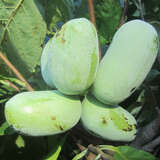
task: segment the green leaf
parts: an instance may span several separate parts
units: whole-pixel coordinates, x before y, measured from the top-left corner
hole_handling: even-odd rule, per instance
[[[9,126],[7,122],[4,122],[0,127],[0,136],[1,136],[5,135],[5,131]]]
[[[151,154],[142,150],[139,150],[129,146],[120,146],[116,147],[109,145],[101,145],[99,146],[101,150],[110,150],[114,152],[114,160],[156,160],[156,158]]]
[[[97,27],[100,39],[100,44],[103,45],[106,43],[111,42],[113,36],[116,31],[117,28],[120,22],[121,15],[122,13],[122,9],[120,1],[114,0],[102,0],[100,1],[96,0],[95,3],[95,13],[97,25]]]
[[[88,10],[88,2],[85,0],[81,0],[81,1],[80,5],[78,5],[76,10],[75,13],[75,18],[84,17],[88,19],[90,19],[89,13]]]
[[[63,138],[62,137],[60,141],[55,140],[57,139],[52,140],[55,142],[51,145],[54,145],[54,147],[53,147],[51,152],[49,154],[45,160],[57,160],[62,149],[62,147],[66,139],[67,135],[67,133]],[[55,138],[57,138],[56,135]]]
[[[82,158],[88,153],[88,149],[85,150],[75,156],[72,160],[78,160]]]
[[[25,142],[21,135],[18,135],[18,136],[15,142],[18,148],[26,147],[25,146]]]
[[[0,28],[1,32],[0,39],[0,43],[2,46],[3,52],[5,52],[8,58],[11,62],[12,64],[16,66],[21,73],[26,77],[27,77],[33,72],[36,65],[40,63],[40,59],[41,55],[43,42],[46,34],[46,25],[34,1],[32,0],[15,0],[13,4],[10,4],[10,6],[3,1],[0,2],[1,11],[0,18]],[[1,19],[6,19],[8,20],[3,20]]]
[[[67,21],[72,18],[73,18],[73,12],[72,14],[73,6],[73,5],[70,0],[53,0],[55,1],[51,0],[39,0],[40,3],[44,6],[45,14],[45,18],[47,25],[48,30],[51,32],[52,32],[57,29],[57,23],[59,22],[63,22],[63,23]]]
[[[119,152],[116,152],[114,155],[114,159],[117,160],[141,160],[139,159],[148,160],[156,160],[156,158],[152,155],[149,153],[142,150],[138,150],[134,148],[127,146],[121,146],[117,147],[117,148]]]

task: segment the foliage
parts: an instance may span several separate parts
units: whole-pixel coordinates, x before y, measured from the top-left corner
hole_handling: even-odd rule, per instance
[[[30,73],[34,71],[34,68],[39,64],[43,43],[46,32],[46,25],[43,20],[35,3],[31,0],[25,1],[21,0],[17,0],[13,3],[2,1],[0,3],[1,10],[0,19],[0,29],[1,27],[0,44],[2,49],[6,54],[8,58],[25,76],[25,77],[29,76]]]
[[[89,18],[88,5],[87,0],[26,0],[0,0],[0,49],[11,62],[22,74],[33,87],[36,90],[44,90],[51,89],[44,82],[41,75],[40,66],[40,59],[43,47],[47,40],[52,37],[55,33],[64,23],[73,18],[84,17]],[[74,131],[64,136],[64,134],[56,136],[44,137],[29,137],[25,135],[20,135],[14,131],[12,127],[9,127],[4,118],[4,106],[6,101],[19,92],[26,91],[25,84],[16,78],[8,67],[0,60],[0,125],[0,159],[9,160],[9,159],[24,160],[32,159],[37,160],[43,159],[48,160],[65,160],[70,159],[77,160],[88,155],[90,151],[86,147],[83,152],[80,152],[76,145],[74,138]],[[157,114],[155,107],[160,106],[160,89],[160,49],[154,66],[144,82],[128,99],[120,104],[133,114],[137,118],[139,130],[140,128],[148,124],[154,119]],[[100,48],[102,48],[102,55],[104,55],[106,50],[107,50],[114,34],[119,26],[120,21],[124,7],[124,2],[127,0],[94,0],[95,14],[97,25],[97,29],[100,42]],[[155,160],[155,157],[150,153],[127,146],[129,144],[124,144],[111,142],[110,146],[105,145],[97,147],[102,151],[110,150],[114,152],[113,158],[116,160],[137,160],[141,159],[146,160]],[[160,0],[144,0],[142,3],[142,7],[144,19],[153,25],[156,29],[160,37]],[[128,8],[125,18],[124,16],[125,21],[141,18],[139,8],[139,0],[128,0]],[[76,135],[85,146],[87,146],[91,143],[96,143],[96,138],[88,138],[85,132],[82,133],[76,130]],[[97,154],[95,159],[100,159],[101,154]],[[108,144],[108,142],[100,140],[104,144]],[[156,147],[155,152],[159,153]]]

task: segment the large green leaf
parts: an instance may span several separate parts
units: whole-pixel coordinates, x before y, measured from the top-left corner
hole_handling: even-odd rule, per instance
[[[98,36],[99,34],[100,45],[102,46],[106,43],[110,43],[115,32],[119,25],[122,12],[122,8],[121,3],[119,0],[95,0],[94,2],[95,14],[97,26]],[[82,17],[82,16],[87,18],[90,19],[89,14],[88,8],[88,4],[86,0],[82,0],[81,5],[78,6],[77,9],[75,13],[75,17]]]
[[[45,14],[45,18],[49,32],[51,32],[57,28],[57,23],[59,22],[63,22],[63,23],[67,21],[72,18],[73,18],[73,12],[72,14],[73,6],[72,1],[70,0],[44,0],[46,1],[42,0],[39,0],[40,3],[44,6]]]
[[[95,9],[95,13],[97,24],[98,32],[99,34],[100,44],[103,45],[106,43],[111,42],[113,36],[115,32],[119,25],[122,12],[122,8],[119,0],[102,0],[100,1],[96,0]]]
[[[1,32],[0,39],[0,44],[3,50],[6,54],[8,58],[20,71],[23,75],[27,77],[31,72],[33,72],[36,65],[39,64],[41,55],[43,42],[46,34],[46,25],[34,1],[32,0],[19,0],[11,1],[13,0],[9,0],[5,1],[0,1],[0,6],[1,10],[0,15],[0,28]]]
[[[108,145],[100,145],[100,148],[103,150],[110,150],[114,152],[114,160],[156,160],[156,158],[151,154],[142,150],[139,150],[129,146],[122,146],[116,147]]]
[[[119,152],[115,152],[114,157],[115,160],[143,160],[141,159],[146,160],[156,160],[156,158],[152,155],[149,153],[142,150],[138,150],[134,148],[127,146],[121,146],[117,147],[117,148]]]

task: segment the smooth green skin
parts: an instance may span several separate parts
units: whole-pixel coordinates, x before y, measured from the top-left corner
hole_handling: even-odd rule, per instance
[[[150,24],[140,20],[134,20],[125,24],[116,32],[114,36],[111,44],[100,64],[97,72],[96,79],[93,85],[92,92],[97,99],[106,104],[117,104],[123,101],[135,91],[141,84],[150,70],[156,58],[158,50],[159,44],[158,36],[156,30]]]
[[[17,131],[21,132],[21,133],[33,136],[41,136],[52,135],[65,132],[66,131],[70,129],[77,124],[80,118],[81,112],[81,104],[79,98],[74,96],[66,96],[55,90],[53,91],[40,91],[26,92],[20,93],[11,98],[6,104],[5,107],[5,116],[8,123]]]
[[[81,121],[85,129],[90,132],[104,139],[110,140],[113,141],[123,141],[128,142],[134,140],[136,132],[136,121],[134,117],[127,111],[121,107],[119,106],[114,106],[106,105],[102,103],[97,100],[92,96],[88,95],[84,100],[82,104],[82,110]]]
[[[46,44],[43,50],[43,52],[41,58],[41,73],[43,78],[47,85],[51,86],[49,87],[55,88],[55,86],[52,80],[52,78],[50,74],[47,74],[46,69],[47,71],[48,65],[47,60],[48,62],[47,58],[48,60],[48,55],[52,39],[50,39]]]
[[[61,30],[57,32],[50,42],[48,49],[44,48],[41,60],[41,66],[42,74],[47,83],[55,85],[58,90],[65,94],[70,95],[76,95],[83,94],[90,87],[94,80],[99,62],[99,56],[98,42],[97,33],[95,28],[93,24],[88,20],[84,18],[74,19],[69,21],[62,26]],[[48,58],[46,60],[45,54]],[[46,63],[48,65],[43,65]]]

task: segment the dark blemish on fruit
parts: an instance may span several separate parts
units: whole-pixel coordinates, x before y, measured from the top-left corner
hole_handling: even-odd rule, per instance
[[[53,120],[56,120],[56,117],[54,116],[50,118]]]
[[[55,127],[59,130],[63,131],[65,129],[60,125],[55,124]]]
[[[106,117],[102,117],[102,123],[105,124],[107,123],[106,119],[104,118]]]
[[[64,44],[66,40],[65,40],[63,36],[62,39],[61,39],[63,44]]]
[[[136,87],[135,87],[130,90],[131,94],[134,90],[135,92]]]
[[[128,132],[132,131],[134,127],[134,125],[132,125],[128,124],[127,128],[123,128],[122,130]]]
[[[60,125],[59,124],[59,129],[62,131],[65,129]]]
[[[122,115],[125,120],[128,121],[127,116],[126,118],[124,112]]]

